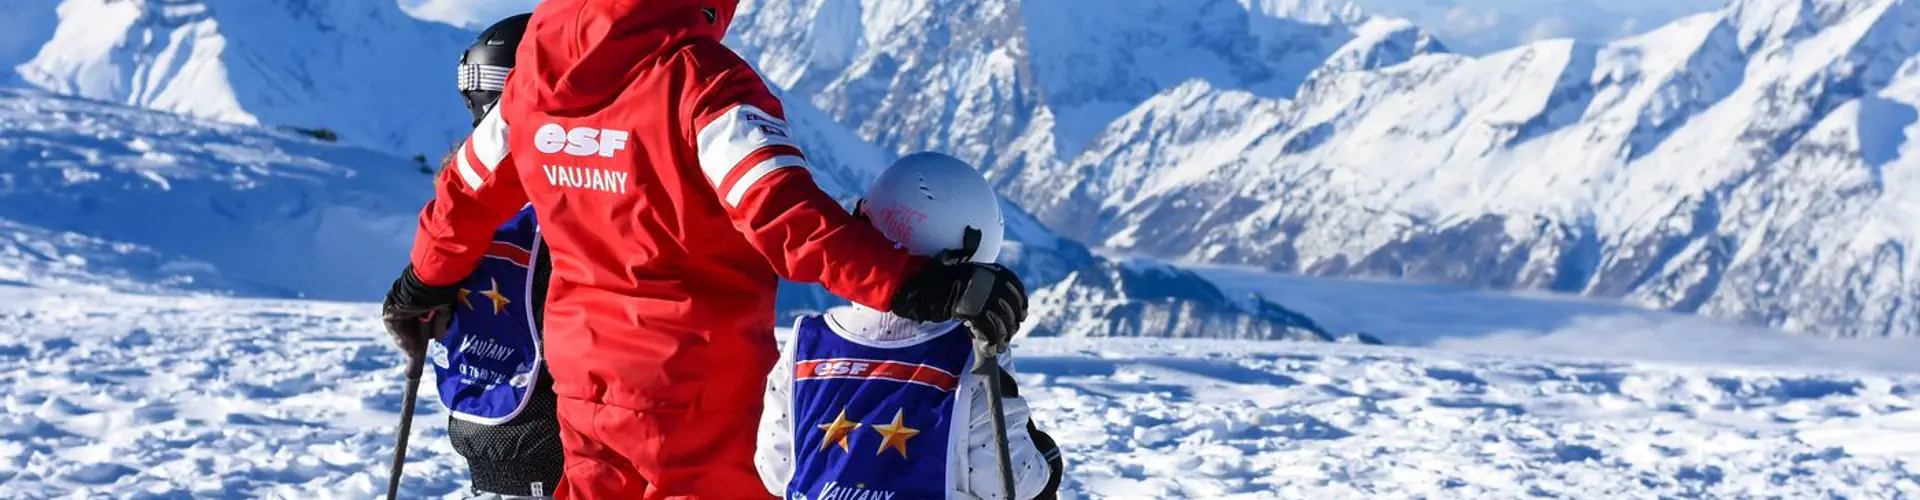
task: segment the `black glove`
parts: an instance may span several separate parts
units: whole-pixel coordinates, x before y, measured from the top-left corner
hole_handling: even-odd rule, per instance
[[[386,329],[395,345],[410,357],[423,355],[428,341],[438,339],[444,336],[451,320],[452,306],[457,299],[458,285],[439,287],[427,285],[416,276],[409,265],[394,282],[383,303],[383,319]]]
[[[989,342],[1003,346],[1017,333],[1027,314],[1027,293],[1024,285],[1015,273],[1000,265],[965,262],[952,256],[954,252],[943,252],[904,283],[893,299],[892,313],[905,318],[921,321],[942,321],[960,319],[968,321],[976,333],[986,336]],[[967,291],[975,279],[990,279],[990,283],[979,283],[988,290],[983,310],[969,317],[960,310]]]

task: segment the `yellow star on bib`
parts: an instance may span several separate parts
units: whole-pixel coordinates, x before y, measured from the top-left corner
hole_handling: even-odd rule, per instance
[[[872,426],[873,430],[882,434],[883,440],[875,455],[881,454],[889,448],[896,450],[903,458],[907,457],[907,441],[918,434],[919,430],[908,427],[904,424],[904,409],[896,410],[896,415],[890,424]]]
[[[473,291],[463,287],[457,290],[457,300],[461,305],[470,310],[473,308],[469,300],[469,296]]]
[[[487,297],[493,304],[494,314],[501,314],[507,305],[511,303],[509,299],[499,292],[499,288],[496,280],[490,280],[492,287],[489,289],[481,292],[481,294]]]
[[[837,443],[844,452],[849,450],[848,440],[852,431],[860,427],[860,423],[847,420],[844,407],[837,417],[831,422],[818,425],[817,427],[825,432],[825,437],[821,444],[821,450],[825,451],[828,445]]]

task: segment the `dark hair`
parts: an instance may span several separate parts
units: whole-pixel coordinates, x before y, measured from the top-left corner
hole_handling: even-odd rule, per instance
[[[433,177],[437,183],[440,174],[448,168],[452,167],[457,160],[457,155],[461,154],[465,141],[463,140],[454,144],[451,150],[446,153],[440,160],[438,166],[433,172]]]

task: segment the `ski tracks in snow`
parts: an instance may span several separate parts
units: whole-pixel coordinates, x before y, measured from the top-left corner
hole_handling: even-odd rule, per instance
[[[1542,360],[1418,349],[1269,342],[1034,338],[1018,345],[1017,371],[1042,423],[1068,448],[1070,497],[1157,498],[1442,498],[1710,496],[1891,497],[1920,495],[1920,374],[1843,372]],[[372,498],[383,487],[403,381],[401,357],[385,343],[372,305],[0,288],[0,498]],[[407,497],[454,497],[465,482],[464,467],[445,440],[445,413],[425,386],[404,489]]]

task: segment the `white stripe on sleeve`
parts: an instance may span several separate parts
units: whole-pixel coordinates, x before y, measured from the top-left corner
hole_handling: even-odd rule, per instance
[[[469,141],[475,155],[481,163],[480,167],[484,168],[489,172],[496,171],[498,164],[509,154],[508,139],[508,125],[500,115],[500,106],[495,105],[475,128]]]
[[[483,178],[474,168],[468,158],[467,149],[472,147],[471,143],[473,139],[469,139],[468,144],[462,146],[461,149],[455,152],[456,160],[456,171],[459,176],[468,186],[471,190],[478,190],[483,183]]]
[[[773,157],[761,162],[753,167],[736,182],[727,194],[725,199],[728,206],[738,206],[748,189],[762,178],[776,170],[782,168],[793,167],[806,168],[805,158],[784,155]]]
[[[698,159],[703,172],[717,190],[728,175],[753,152],[771,146],[786,146],[798,148],[788,132],[787,123],[752,105],[741,104],[722,112],[718,117],[701,129],[697,135]]]

